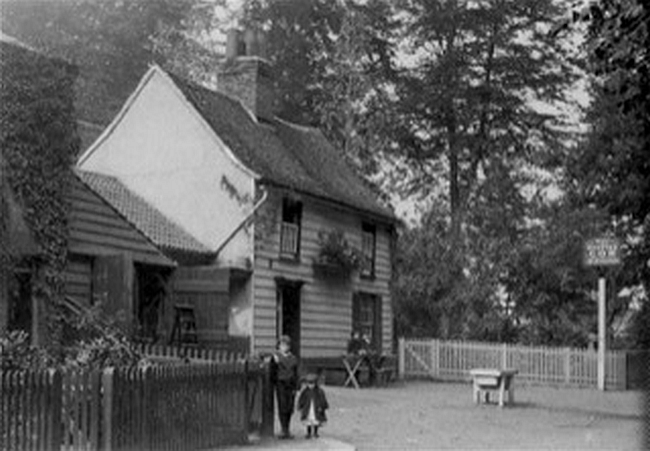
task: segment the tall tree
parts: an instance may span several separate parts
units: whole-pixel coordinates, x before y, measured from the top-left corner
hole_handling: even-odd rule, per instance
[[[268,56],[276,71],[276,88],[280,98],[280,117],[298,123],[313,125],[320,123],[315,107],[322,92],[320,83],[326,72],[329,58],[335,51],[335,35],[340,26],[342,17],[340,5],[337,0],[288,0],[279,2],[270,0],[247,0],[243,4],[241,22],[244,27],[260,27],[266,30],[267,37]]]
[[[242,21],[244,25],[262,27],[267,30],[269,57],[277,70],[276,88],[282,99],[280,116],[286,119],[319,127],[356,165],[364,174],[369,175],[378,172],[378,155],[388,142],[390,103],[388,88],[395,75],[395,51],[398,25],[391,2],[383,0],[370,3],[356,0],[291,0],[281,2],[250,0],[245,3]]]
[[[365,175],[375,175],[380,169],[379,165],[386,148],[392,143],[391,125],[395,99],[390,95],[397,76],[396,57],[397,40],[400,24],[396,18],[394,5],[386,1],[364,2],[343,1],[341,25],[337,35],[334,53],[328,59],[328,69],[320,84],[322,88],[316,108],[319,115],[319,125],[333,142],[337,144]]]
[[[627,286],[642,284],[645,288],[645,298],[635,331],[638,345],[650,347],[650,334],[647,326],[650,322],[650,304],[647,299],[650,288],[650,244],[648,240],[650,223],[650,104],[650,5],[642,0],[594,0],[585,8],[574,13],[573,19],[586,20],[588,25],[587,49],[589,58],[594,99],[589,110],[588,120],[590,127],[587,137],[567,161],[567,191],[571,196],[571,201],[578,205],[595,205],[610,213],[609,221],[626,241],[623,265],[618,274],[619,281]]]
[[[525,224],[527,200],[523,191],[537,183],[540,169],[553,170],[563,149],[558,117],[543,112],[534,102],[554,102],[563,100],[564,89],[572,82],[573,71],[568,53],[557,41],[549,38],[548,31],[560,12],[557,3],[550,0],[444,1],[406,0],[403,4],[408,23],[410,69],[399,86],[398,94],[401,99],[401,145],[396,149],[409,167],[404,185],[408,192],[440,195],[441,180],[445,181],[449,220],[449,261],[456,284],[466,284],[475,259],[487,260],[484,266],[497,274],[508,254],[504,249],[513,246]],[[453,294],[460,290],[448,290],[452,294],[442,300],[444,319],[441,332],[443,336],[452,334],[451,323],[462,323],[463,313],[459,312],[455,321],[450,319],[451,311],[464,301]]]
[[[196,34],[212,26],[214,7],[223,1],[200,2],[192,0],[129,1],[113,0],[100,1],[82,0],[50,1],[8,1],[2,2],[1,24],[3,31],[50,55],[62,58],[75,64],[81,69],[76,88],[76,106],[78,117],[104,125],[112,119],[150,64],[157,63],[200,81],[210,78],[215,73],[210,49],[205,49],[194,40]]]

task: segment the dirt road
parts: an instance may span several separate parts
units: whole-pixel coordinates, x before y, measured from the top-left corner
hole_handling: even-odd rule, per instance
[[[495,405],[476,406],[471,402],[471,385],[427,382],[397,383],[389,388],[366,388],[359,390],[337,387],[325,387],[332,407],[329,413],[330,420],[321,434],[355,445],[358,450],[391,449],[607,449],[625,450],[641,449],[642,431],[642,394],[638,392],[600,392],[596,390],[537,387],[517,387],[515,406],[500,409]],[[293,430],[298,434],[303,428],[294,418]]]

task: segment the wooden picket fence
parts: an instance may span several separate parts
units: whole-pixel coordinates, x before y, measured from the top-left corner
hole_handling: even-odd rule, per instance
[[[445,341],[434,339],[403,339],[399,339],[399,371],[401,376],[424,377],[455,381],[470,381],[470,370],[474,368],[514,368],[518,370],[517,381],[539,384],[597,387],[597,351],[583,349],[512,345],[508,344],[456,341]],[[611,389],[626,389],[626,351],[607,351],[606,356],[606,388]]]
[[[207,362],[200,365],[163,365],[129,368],[113,368],[91,371],[13,371],[0,373],[0,449],[21,450],[107,450],[194,450],[244,442],[252,428],[273,433],[273,410],[267,406],[270,389],[267,366],[251,362],[219,363]]]
[[[178,346],[155,344],[135,344],[137,350],[157,363],[170,363],[175,361],[190,362],[195,363],[205,361],[214,362],[231,363],[245,361],[248,356],[241,352],[230,350],[182,346]]]

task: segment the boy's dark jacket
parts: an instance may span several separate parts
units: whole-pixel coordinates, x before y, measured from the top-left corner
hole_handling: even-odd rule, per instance
[[[277,360],[273,359],[271,366],[271,378],[273,383],[281,382],[288,385],[293,391],[297,391],[298,387],[298,362],[296,357],[293,354],[289,353],[285,355],[281,354],[276,354]]]
[[[320,387],[316,386],[313,388],[305,387],[299,396],[298,405],[301,415],[301,420],[306,420],[309,412],[310,402],[313,398],[314,402],[314,407],[316,418],[320,423],[327,421],[325,412],[329,407],[324,391]]]

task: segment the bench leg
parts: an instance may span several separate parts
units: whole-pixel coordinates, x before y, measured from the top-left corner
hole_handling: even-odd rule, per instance
[[[480,391],[479,387],[477,383],[474,383],[473,386],[473,399],[475,403],[476,404],[480,404]]]
[[[504,405],[505,391],[505,380],[502,379],[500,382],[499,387],[499,407],[503,407]]]
[[[510,384],[508,392],[508,403],[510,404],[514,404],[514,390],[515,392],[514,383],[514,378],[510,380]]]

